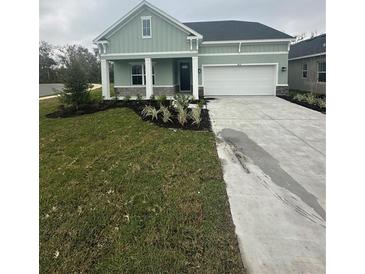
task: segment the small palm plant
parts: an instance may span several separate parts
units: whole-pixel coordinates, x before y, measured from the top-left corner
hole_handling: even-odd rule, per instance
[[[317,105],[321,108],[326,108],[326,100],[321,98],[318,98],[317,101]]]
[[[162,105],[161,104],[159,111],[161,114],[162,112],[162,119],[164,123],[170,122],[172,121],[171,118],[172,115],[168,108]]]
[[[187,122],[188,115],[187,110],[187,109],[181,106],[180,105],[177,109],[178,114],[177,115],[178,120],[181,125],[184,126]]]
[[[292,98],[300,102],[306,101],[306,96],[302,94],[297,94]]]
[[[151,117],[152,120],[156,119],[157,121],[158,117],[159,110],[156,110],[156,108],[151,106],[145,106],[142,111],[141,113],[143,117]]]
[[[316,104],[317,98],[315,95],[316,94],[310,93],[308,95],[307,93],[306,100],[307,102],[312,105]]]
[[[199,128],[199,126],[202,120],[201,115],[201,109],[198,105],[197,107],[191,110],[190,116],[193,121],[192,125],[193,124],[196,124]]]

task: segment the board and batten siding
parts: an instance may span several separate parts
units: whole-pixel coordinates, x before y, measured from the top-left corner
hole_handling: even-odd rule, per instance
[[[188,34],[184,31],[171,24],[151,10],[146,8],[141,11],[130,21],[123,26],[116,32],[107,38],[109,41],[107,53],[125,53],[148,52],[160,52],[183,51],[190,51],[190,43],[187,38]],[[144,16],[151,16],[152,34],[152,38],[142,38],[142,24],[141,17]]]
[[[241,53],[265,52],[283,52],[288,51],[288,43],[286,42],[284,43],[252,43],[254,44],[248,43],[249,44],[242,43],[241,46]],[[202,45],[199,49],[199,54],[207,54],[230,53],[235,53],[239,52],[239,45],[240,44],[236,43],[235,44],[219,45]]]
[[[242,43],[241,48],[241,52],[239,52],[239,44],[215,45],[204,45],[199,48],[199,67],[202,72],[202,66],[210,64],[231,64],[236,65],[240,64],[269,63],[278,63],[278,85],[286,85],[288,82],[288,42],[282,43],[260,43],[246,44]],[[199,85],[203,85],[202,80],[202,73],[199,73]],[[286,71],[282,71],[281,67],[286,67]]]

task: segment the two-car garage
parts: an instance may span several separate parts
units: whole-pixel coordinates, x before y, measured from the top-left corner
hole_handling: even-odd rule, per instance
[[[244,65],[203,65],[203,72],[202,76],[205,95],[271,95],[275,95],[276,91],[277,73],[277,64],[253,64],[248,65],[242,64]]]

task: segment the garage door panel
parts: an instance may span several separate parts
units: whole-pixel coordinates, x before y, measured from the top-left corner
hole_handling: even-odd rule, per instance
[[[249,66],[219,66],[205,67],[203,76],[204,84],[204,91],[205,95],[275,95],[275,87],[276,71],[275,66],[269,65],[251,65]]]

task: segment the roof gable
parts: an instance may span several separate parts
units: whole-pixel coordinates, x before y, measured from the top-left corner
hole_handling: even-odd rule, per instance
[[[290,46],[289,57],[289,59],[319,54],[325,54],[326,52],[326,34],[322,34],[313,38],[305,40]]]
[[[286,39],[292,39],[293,37],[287,34],[257,22],[238,21],[232,20],[227,21],[219,21],[197,22],[189,22],[184,24],[200,33],[204,36],[204,41],[219,41],[242,40],[263,40]]]
[[[143,1],[140,3],[128,13],[112,25],[106,29],[106,30],[93,40],[94,43],[104,40],[122,27],[128,22],[136,16],[145,8],[147,8],[156,13],[162,17],[168,22],[174,25],[178,28],[188,33],[198,37],[198,38],[202,38],[202,35],[194,30],[183,24],[176,19],[146,1]]]

